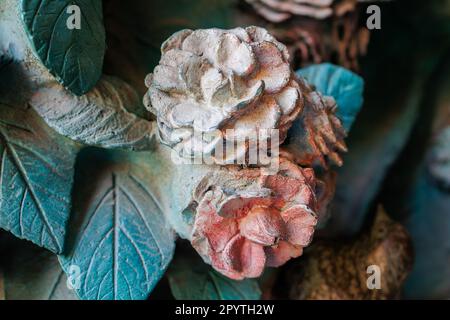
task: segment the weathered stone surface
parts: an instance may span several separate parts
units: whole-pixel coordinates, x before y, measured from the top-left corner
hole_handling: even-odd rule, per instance
[[[157,142],[155,134],[155,123],[138,117],[132,112],[138,110],[141,104],[140,100],[134,89],[121,80],[113,77],[103,76],[95,88],[83,96],[76,96],[56,82],[52,82],[41,87],[33,93],[29,102],[32,106],[51,127],[63,135],[87,145],[97,146],[107,148],[119,148],[135,150],[151,150]]]
[[[46,125],[30,107],[24,110],[16,106],[7,105],[0,103],[0,227],[12,233],[17,237],[29,240],[56,253],[61,253],[64,247],[66,230],[71,208],[71,193],[73,181],[75,160],[76,155],[79,150],[75,143],[58,135]]]
[[[87,144],[109,148],[123,148],[135,150],[150,150],[153,145],[153,123],[146,119],[132,114],[139,108],[144,108],[134,89],[121,80],[103,76],[98,85],[85,94],[78,96],[65,89],[38,58],[35,54],[32,46],[29,41],[21,18],[20,7],[16,1],[10,0],[5,0],[0,3],[0,55],[3,61],[7,59],[14,61],[2,68],[2,75],[0,79],[0,93],[2,97],[2,102],[23,107],[32,104],[50,127],[72,139]],[[90,88],[97,81],[87,81],[75,84],[77,93],[84,93],[86,88]],[[135,112],[139,115],[143,112]]]
[[[207,262],[211,263],[216,270],[233,279],[238,279],[259,277],[266,266],[277,267],[289,260],[301,255],[304,247],[310,243],[317,220],[317,203],[315,193],[315,182],[313,169],[302,169],[290,161],[281,159],[279,174],[265,174],[259,169],[247,169],[229,168],[205,177],[194,191],[194,202],[191,206],[195,211],[195,219],[191,239],[192,245]]]
[[[140,300],[147,299],[150,293],[164,273],[173,256],[175,244],[175,234],[166,221],[160,204],[161,198],[156,198],[154,185],[161,182],[151,178],[162,173],[152,170],[149,153],[136,153],[88,148],[79,155],[80,169],[77,173],[77,182],[74,188],[74,212],[66,253],[59,258],[64,270],[69,275],[73,273],[73,266],[79,268],[79,285],[76,289],[77,294],[81,299],[96,300]]]
[[[323,95],[317,91],[313,91],[311,87],[306,82],[299,80],[303,92],[305,92],[305,105],[304,110],[300,116],[295,121],[288,133],[289,138],[283,148],[289,152],[297,163],[304,166],[310,166],[319,165],[326,168],[331,163],[341,167],[343,163],[340,153],[348,151],[344,140],[347,134],[340,120],[336,115],[337,104],[333,97]]]
[[[213,29],[199,30],[184,30],[175,34],[163,44],[161,62],[145,80],[149,90],[144,99],[144,103],[150,111],[156,115],[161,141],[177,150],[179,154],[185,157],[193,157],[213,153],[215,163],[221,163],[241,157],[248,151],[248,143],[239,146],[235,152],[224,156],[220,153],[214,154],[224,141],[246,142],[245,139],[256,140],[253,136],[264,130],[279,130],[279,142],[283,141],[292,122],[303,109],[303,95],[288,62],[289,57],[284,45],[277,41],[264,29],[256,27],[247,27],[228,30]]]
[[[334,15],[341,16],[354,9],[358,1],[359,0],[246,0],[247,3],[250,4],[257,13],[269,21],[276,23],[282,22],[296,16],[311,17],[317,19],[325,19]]]
[[[103,57],[106,49],[105,32],[103,24],[103,18],[102,1],[62,0],[58,1],[44,0],[21,0],[21,15],[27,35],[35,53],[52,74],[67,88],[75,94],[80,95],[84,94],[94,87],[102,75]],[[67,23],[71,21],[71,15],[68,10],[71,5],[76,5],[80,12],[80,28],[69,28]]]

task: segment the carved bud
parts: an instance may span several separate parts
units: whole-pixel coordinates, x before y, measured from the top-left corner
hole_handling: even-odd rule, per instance
[[[205,261],[211,264],[216,270],[233,279],[240,279],[260,276],[265,266],[278,267],[290,259],[301,255],[304,247],[310,243],[317,221],[316,213],[317,207],[315,192],[315,177],[312,169],[303,169],[282,157],[279,172],[273,175],[265,175],[263,170],[255,169],[240,169],[235,166],[222,168],[222,170],[204,178],[195,191],[195,202],[192,206],[195,212],[194,225],[192,231],[191,243]]]
[[[260,132],[278,130],[278,144],[284,140],[288,129],[303,107],[303,95],[289,65],[289,56],[285,46],[276,40],[265,29],[257,27],[248,27],[229,30],[212,29],[200,30],[183,30],[170,37],[162,46],[162,58],[153,73],[147,76],[146,83],[149,89],[144,99],[145,106],[156,115],[161,139],[163,143],[172,147],[183,157],[198,157],[206,154],[212,155],[215,163],[223,163],[224,155],[218,151],[227,141],[238,142],[237,151],[232,154],[226,154],[226,160],[234,160],[246,154],[249,148],[249,141],[257,139]]]

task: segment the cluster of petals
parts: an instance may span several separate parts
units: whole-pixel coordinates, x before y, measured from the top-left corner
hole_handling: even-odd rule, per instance
[[[289,260],[301,255],[304,247],[310,243],[317,223],[317,202],[315,192],[315,177],[312,169],[304,169],[285,159],[281,159],[279,173],[271,175],[265,175],[261,169],[227,169],[227,178],[221,177],[222,185],[215,184],[207,188],[205,192],[199,197],[192,234],[191,243],[205,261],[209,263],[218,271],[232,279],[240,279],[257,277],[261,275],[265,267],[276,267],[282,265]],[[233,181],[240,181],[237,185]]]
[[[182,30],[170,37],[162,46],[162,56],[158,66],[146,77],[146,84],[149,89],[144,99],[145,106],[156,115],[161,142],[175,149],[183,157],[199,157],[206,154],[215,156],[215,151],[229,140],[236,142],[257,138],[259,131],[277,130],[278,142],[282,143],[286,136],[287,131],[303,108],[303,98],[302,93],[289,64],[289,57],[286,47],[269,34],[265,29],[253,26],[228,30],[215,29]],[[215,158],[216,163],[222,163],[224,159],[231,160],[244,156],[248,150],[248,144],[242,143],[233,154],[220,155]]]

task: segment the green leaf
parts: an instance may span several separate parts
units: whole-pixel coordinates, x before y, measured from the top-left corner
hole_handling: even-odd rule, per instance
[[[198,257],[193,255],[188,257],[180,254],[175,257],[167,273],[172,293],[177,300],[258,300],[261,296],[261,292],[257,280],[253,279],[247,279],[240,281],[232,280],[218,273],[209,266]]]
[[[82,95],[95,86],[102,73],[103,60],[106,47],[105,42],[105,32],[103,24],[102,0],[22,0],[22,16],[28,36],[34,48],[37,55],[43,63],[62,84],[77,95]],[[68,29],[67,22],[74,13],[66,8],[74,4],[80,8],[81,29]]]
[[[167,225],[157,201],[153,195],[148,172],[153,169],[145,164],[149,155],[145,153],[136,153],[114,152],[90,148],[81,152],[77,164],[77,177],[74,192],[74,219],[67,254],[59,258],[64,269],[68,274],[72,265],[80,269],[80,285],[76,290],[79,298],[93,300],[113,300],[146,299],[165,271],[173,255],[175,236],[173,232]]]
[[[76,296],[73,290],[69,289],[67,285],[67,278],[59,265],[57,257],[49,252],[26,242],[16,240],[9,243],[10,247],[8,251],[2,255],[2,260],[4,283],[4,292],[6,300],[75,300]]]
[[[0,103],[0,227],[12,233],[17,237],[29,240],[56,253],[61,253],[64,247],[65,234],[71,207],[71,193],[75,159],[78,149],[73,142],[60,136],[45,125],[32,109],[23,109]]]
[[[349,132],[353,123],[363,104],[363,100],[364,80],[356,74],[342,67],[327,63],[322,64],[313,65],[298,71],[297,74],[303,77],[311,84],[315,86],[318,91],[327,96],[331,96],[336,100],[338,107],[337,114],[342,121],[345,129]]]

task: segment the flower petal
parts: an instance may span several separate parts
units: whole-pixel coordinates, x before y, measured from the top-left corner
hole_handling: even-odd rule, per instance
[[[213,254],[212,259],[212,266],[217,270],[232,279],[239,280],[246,278],[251,278],[260,276],[264,269],[266,258],[263,247],[246,239],[240,235],[236,235],[228,244],[222,252],[217,254]]]
[[[161,50],[163,54],[170,50],[175,49],[180,49],[185,38],[190,35],[193,31],[188,29],[184,29],[179,31],[175,33],[164,42],[161,47]]]
[[[241,235],[245,236],[247,239],[265,246],[271,246],[277,243],[285,234],[285,225],[283,220],[280,215],[278,210],[268,207],[253,207],[250,211],[239,223],[239,227]]]

